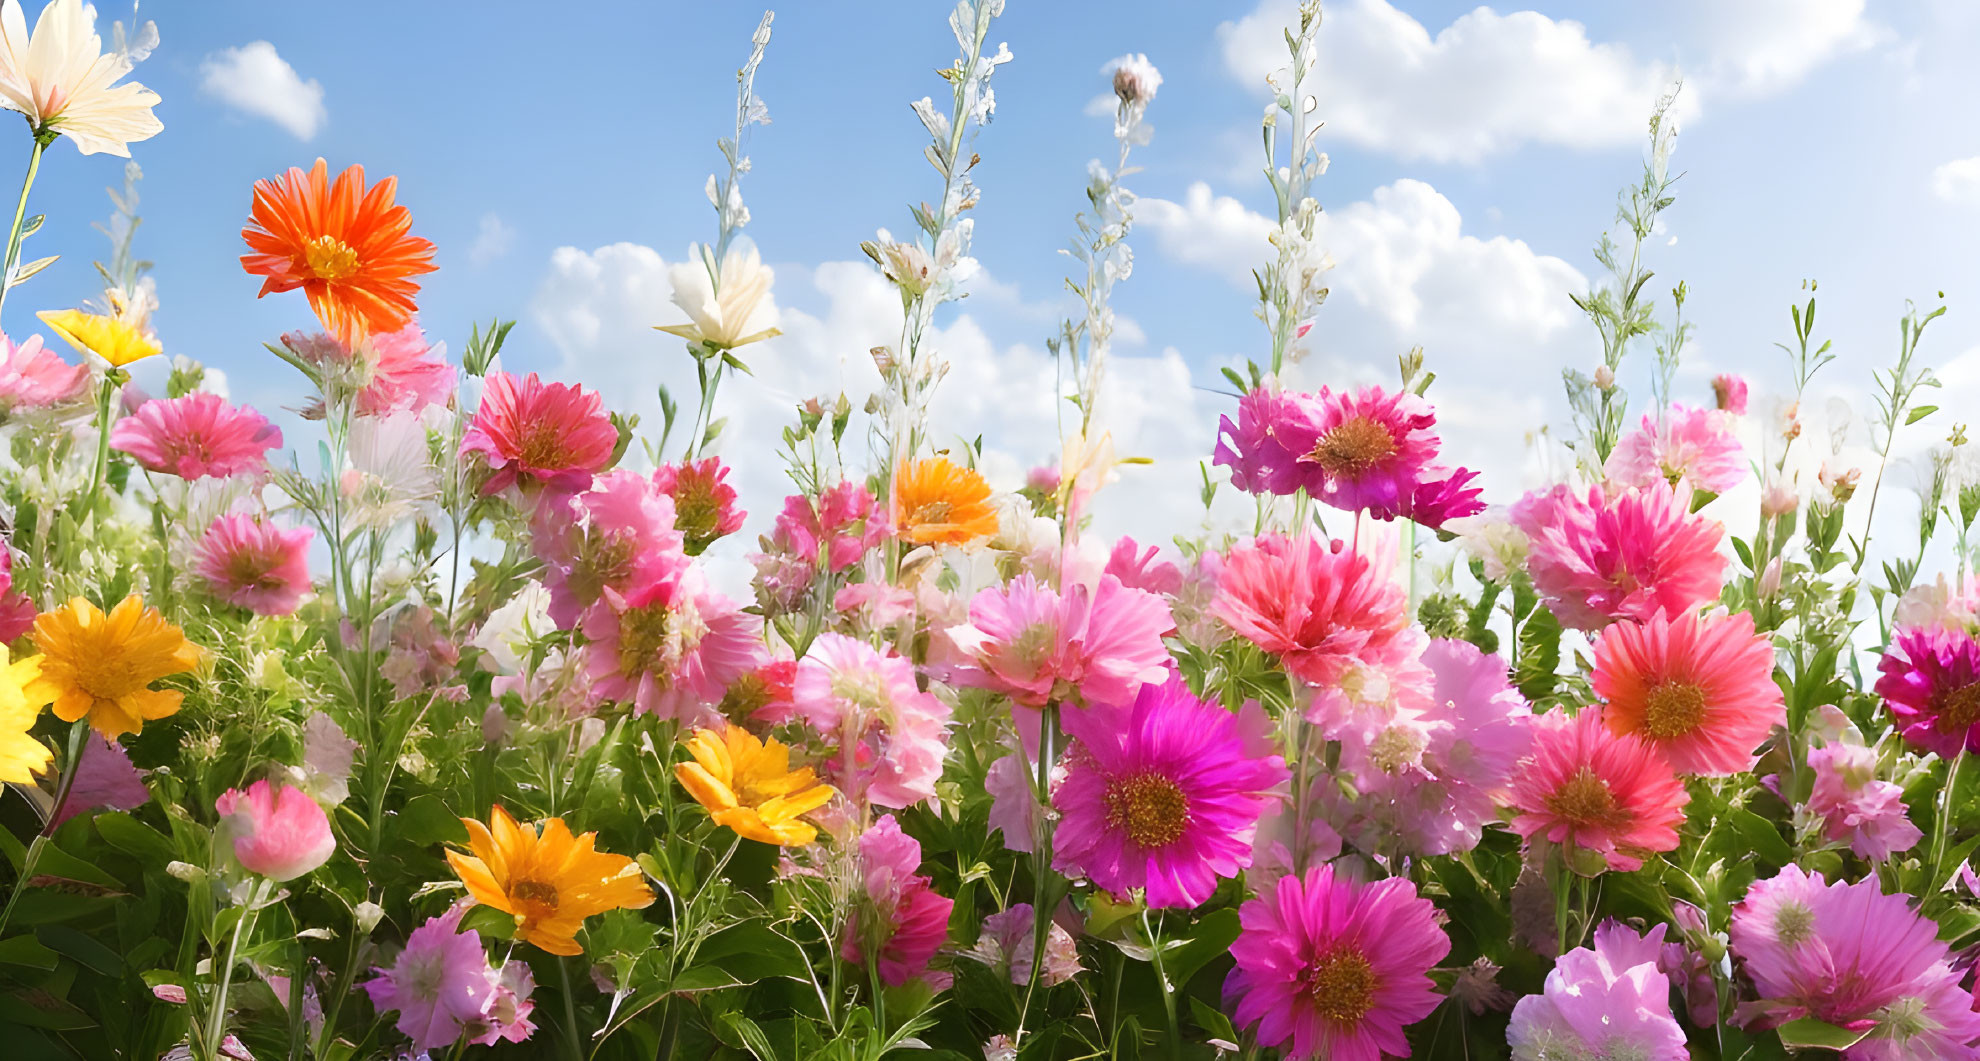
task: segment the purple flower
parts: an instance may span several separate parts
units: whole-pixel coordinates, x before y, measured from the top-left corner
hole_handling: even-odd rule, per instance
[[[414,929],[394,966],[363,985],[378,1012],[398,1011],[397,1029],[410,1038],[417,1049],[430,1050],[453,1045],[467,1029],[477,1030],[489,1015],[496,991],[479,935],[458,931],[465,908],[458,906]]]
[[[1307,396],[1270,386],[1258,388],[1239,398],[1237,423],[1226,416],[1220,418],[1219,436],[1212,463],[1231,468],[1231,482],[1240,489],[1255,494],[1291,495],[1309,482],[1310,474],[1298,463],[1303,450],[1285,442],[1285,432],[1295,432],[1314,418]]]
[[[1542,994],[1522,998],[1514,1009],[1507,1036],[1516,1061],[1556,1057],[1627,1057],[1653,1061],[1684,1061],[1688,1056],[1684,1033],[1669,1010],[1670,981],[1659,966],[1666,926],[1660,924],[1643,936],[1611,920],[1596,931],[1593,948],[1578,948],[1562,956],[1546,978]]]
[[[129,810],[142,806],[149,800],[150,792],[122,746],[91,733],[85,740],[75,779],[66,800],[58,810],[54,822],[57,826],[79,814],[100,809]]]

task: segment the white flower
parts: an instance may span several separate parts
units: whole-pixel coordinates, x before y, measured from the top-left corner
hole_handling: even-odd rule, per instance
[[[351,427],[348,447],[350,466],[341,479],[342,494],[353,504],[345,518],[354,526],[386,528],[411,517],[416,510],[439,495],[439,482],[428,442],[427,431],[419,413],[401,409],[385,416],[356,418]]]
[[[711,253],[705,248],[696,247],[692,262],[675,265],[668,270],[673,302],[691,317],[688,323],[655,327],[695,343],[727,350],[779,335],[775,305],[768,297],[773,280],[773,271],[762,264],[754,247],[730,249],[719,265],[719,293],[710,264]]]
[[[1458,535],[1461,548],[1470,556],[1482,562],[1485,576],[1490,581],[1503,582],[1511,572],[1523,567],[1530,545],[1529,537],[1512,523],[1506,509],[1495,506],[1480,514],[1446,521],[1446,529]]]
[[[37,131],[46,129],[70,137],[83,154],[108,153],[129,158],[128,143],[149,139],[164,128],[151,110],[161,99],[140,83],[115,84],[132,68],[131,54],[119,51],[104,54],[95,27],[95,9],[79,0],[53,0],[44,7],[30,36],[21,4],[0,0],[0,106],[22,113]]]
[[[487,652],[487,660],[500,674],[513,675],[523,670],[523,658],[537,638],[555,629],[548,615],[549,593],[539,582],[529,581],[512,598],[490,614],[469,643]]]
[[[1130,53],[1110,62],[1105,69],[1112,71],[1114,92],[1123,102],[1131,105],[1145,104],[1154,98],[1163,79],[1156,67],[1150,62],[1145,54]]]

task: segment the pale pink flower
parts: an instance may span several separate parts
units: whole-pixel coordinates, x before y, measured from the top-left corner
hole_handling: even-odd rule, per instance
[[[1150,545],[1144,553],[1133,538],[1124,536],[1117,541],[1108,558],[1104,572],[1117,578],[1128,587],[1162,595],[1175,595],[1183,586],[1183,572],[1174,564],[1160,559],[1160,548]]]
[[[1597,630],[1622,617],[1642,621],[1662,611],[1675,614],[1692,610],[1719,597],[1726,560],[1717,551],[1725,533],[1722,525],[1689,512],[1691,491],[1655,485],[1607,498],[1600,488],[1591,489],[1585,498],[1566,485],[1524,496],[1512,509],[1513,522],[1531,539],[1527,571],[1561,624],[1583,630]]]
[[[1027,903],[1017,903],[1009,909],[986,917],[976,945],[962,954],[1003,973],[1014,985],[1028,986],[1032,975],[1036,943],[1034,907]],[[1053,986],[1070,980],[1082,970],[1076,943],[1070,933],[1054,921],[1047,929],[1046,960],[1039,974],[1042,985]]]
[[[642,581],[624,593],[608,588],[582,618],[581,630],[593,643],[584,649],[593,695],[632,704],[636,713],[653,713],[664,719],[709,720],[732,682],[768,660],[768,652],[756,631],[757,620],[707,586],[701,571],[683,557],[662,573]]]
[[[1153,593],[1129,588],[1113,575],[1102,575],[1094,585],[1076,584],[1057,592],[1026,573],[1006,585],[984,589],[970,602],[969,623],[948,628],[947,635],[964,660],[950,671],[954,681],[1003,693],[1025,707],[1042,707],[1049,701],[1079,699],[1087,703],[1126,704],[1144,683],[1163,681],[1172,663],[1162,638],[1173,626],[1168,606]]]
[[[1847,841],[1854,852],[1863,858],[1880,860],[1911,848],[1924,834],[1908,819],[1901,786],[1876,777],[1876,756],[1868,747],[1834,743],[1809,751],[1808,764],[1815,773],[1812,791],[1807,805],[1810,812],[1824,818],[1826,836],[1833,841]]]
[[[1638,488],[1686,483],[1695,489],[1719,495],[1744,481],[1749,472],[1742,448],[1733,433],[1732,416],[1717,409],[1699,409],[1673,403],[1661,423],[1647,414],[1638,429],[1625,436],[1611,455],[1604,469],[1610,480],[1618,486]]]
[[[826,631],[815,640],[797,665],[791,695],[795,713],[840,750],[818,762],[819,771],[842,792],[880,807],[903,808],[933,797],[947,749],[945,734],[951,709],[938,698],[918,688],[913,663],[893,654],[884,655],[862,641]]]
[[[324,809],[301,791],[285,785],[273,786],[261,779],[244,791],[231,788],[216,801],[216,812],[224,819],[236,859],[249,871],[281,883],[313,871],[327,861],[337,846]]]
[[[206,477],[223,478],[265,471],[268,451],[282,446],[282,432],[249,406],[236,407],[214,393],[198,392],[180,398],[147,401],[130,415],[118,420],[111,430],[110,446],[131,455],[140,465],[152,471],[192,479]]]
[[[571,629],[607,588],[623,593],[639,582],[656,577],[680,563],[683,556],[683,535],[676,530],[673,502],[650,477],[621,469],[596,477],[590,489],[570,497],[548,496],[532,512],[531,547],[545,563],[544,585],[549,592],[548,617],[561,629]]]
[[[306,558],[314,535],[310,527],[283,528],[267,517],[246,513],[235,513],[216,518],[198,543],[195,570],[213,595],[228,603],[266,616],[291,615],[312,587]]]
[[[85,366],[70,364],[44,345],[38,334],[19,344],[0,334],[0,412],[11,413],[46,408],[76,399],[86,391],[89,372]]]

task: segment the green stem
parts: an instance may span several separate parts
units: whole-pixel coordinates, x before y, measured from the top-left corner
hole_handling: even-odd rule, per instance
[[[84,739],[89,730],[87,718],[72,723],[68,744],[68,755],[64,762],[56,795],[47,823],[31,842],[25,855],[20,875],[4,908],[0,908],[0,936],[2,936],[18,901],[28,888],[43,849],[49,841],[77,774]]]
[[[1021,1046],[1033,1000],[1039,988],[1051,923],[1052,828],[1047,816],[1050,805],[1050,777],[1054,763],[1053,744],[1059,709],[1058,701],[1049,701],[1041,712],[1038,760],[1035,779],[1036,820],[1034,830],[1034,933],[1034,946],[1031,970],[1013,1043]]]
[[[89,489],[84,495],[84,503],[94,508],[99,491],[106,479],[109,449],[110,419],[110,407],[116,390],[129,377],[119,369],[111,368],[106,372],[99,388],[95,423],[98,437],[96,455]]]
[[[268,895],[272,883],[262,878],[257,878],[232,932],[223,965],[217,971],[216,987],[208,1017],[206,1040],[203,1046],[210,1058],[218,1058],[226,1024],[226,1004],[242,938],[246,934]]]
[[[574,1003],[571,992],[567,958],[559,955],[557,962],[562,988],[561,992],[567,1041],[572,1057],[581,1061],[584,1057],[581,1037],[577,1025]]]
[[[11,288],[14,271],[19,261],[21,248],[24,238],[23,231],[29,194],[36,178],[42,153],[57,135],[52,130],[36,129],[29,164],[22,186],[11,228],[3,265],[0,265],[0,309],[4,308],[5,297]]]
[[[1162,996],[1168,1033],[1167,1054],[1174,1061],[1180,1061],[1182,1041],[1180,1035],[1175,992],[1177,985],[1172,985],[1167,977],[1163,959],[1163,944],[1148,910],[1144,905],[1141,915],[1144,931],[1150,943],[1152,961]],[[1034,952],[1033,961],[1034,972],[1044,962],[1043,950]]]
[[[1962,768],[1969,756],[1963,745],[1950,762],[1945,786],[1942,792],[1939,810],[1934,829],[1933,863],[1936,879],[1945,879],[1944,861],[1950,828],[1950,821],[1957,786]]]

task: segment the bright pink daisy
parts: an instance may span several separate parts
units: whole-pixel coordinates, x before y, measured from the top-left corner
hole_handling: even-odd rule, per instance
[[[703,723],[711,721],[731,682],[767,662],[768,652],[757,633],[757,622],[731,601],[707,587],[699,569],[682,557],[663,573],[640,582],[624,593],[608,588],[584,616],[580,628],[593,643],[584,649],[592,692],[599,698],[631,703],[636,713]]]
[[[1656,748],[1678,773],[1725,777],[1751,769],[1756,749],[1785,718],[1783,693],[1773,679],[1775,661],[1771,638],[1756,631],[1750,613],[1707,616],[1685,611],[1674,619],[1661,612],[1642,623],[1619,622],[1604,630],[1594,648],[1593,688],[1607,703],[1601,715],[1615,734],[1635,734]]]
[[[1410,1057],[1406,1028],[1431,1014],[1443,999],[1427,974],[1451,949],[1436,907],[1405,878],[1390,878],[1366,884],[1340,878],[1331,864],[1309,870],[1303,879],[1287,876],[1240,907],[1241,934],[1230,949],[1236,963],[1224,986],[1238,1027],[1255,1025],[1259,1044],[1285,1049],[1288,1061],[1378,1061],[1384,1056]]]
[[[1748,384],[1742,377],[1731,374],[1721,374],[1713,377],[1712,384],[1717,410],[1737,415],[1743,415],[1747,411],[1749,391]]]
[[[1807,809],[1825,820],[1825,834],[1831,841],[1846,842],[1861,858],[1881,860],[1911,848],[1924,834],[1909,820],[1901,786],[1876,776],[1877,755],[1870,749],[1860,745],[1832,743],[1808,752],[1808,764],[1815,775]]]
[[[307,527],[284,528],[261,515],[234,513],[216,518],[198,543],[194,570],[204,581],[209,592],[228,603],[266,616],[292,614],[311,587],[307,558],[314,531]]]
[[[1732,415],[1715,409],[1701,409],[1673,403],[1660,425],[1653,416],[1645,415],[1638,429],[1625,436],[1610,456],[1604,471],[1614,485],[1645,489],[1660,484],[1675,487],[1681,483],[1718,495],[1744,482],[1750,472],[1741,446],[1733,432]]]
[[[676,525],[684,534],[688,555],[698,555],[715,541],[741,529],[746,513],[737,506],[738,495],[734,487],[725,482],[729,469],[719,458],[711,456],[698,461],[663,465],[654,472],[654,479],[660,490],[674,500]]]
[[[822,559],[830,572],[839,573],[853,566],[869,551],[885,541],[889,535],[884,513],[879,511],[876,499],[864,484],[843,480],[825,489],[816,499],[803,494],[788,496],[772,530],[772,545],[783,552],[816,565]]]
[[[1628,1058],[1634,1061],[1686,1061],[1690,1057],[1683,1029],[1670,1012],[1671,983],[1659,965],[1667,926],[1660,924],[1642,935],[1610,920],[1595,931],[1593,948],[1576,948],[1559,958],[1545,980],[1542,994],[1522,998],[1514,1008],[1507,1037],[1516,1061],[1540,1061],[1553,1058]]]
[[[660,575],[682,557],[682,535],[674,529],[674,504],[648,476],[620,469],[598,476],[587,491],[571,496],[548,497],[531,515],[532,547],[545,564],[544,584],[550,595],[548,614],[560,629],[571,629],[607,587],[624,593],[637,583]]]
[[[1167,604],[1154,594],[1126,587],[1117,577],[1103,574],[1094,585],[1076,584],[1059,593],[1027,573],[1004,585],[985,588],[970,601],[969,623],[949,628],[948,637],[964,658],[949,674],[953,681],[1002,693],[1025,707],[1042,707],[1049,701],[1122,704],[1130,701],[1144,683],[1165,680],[1171,660],[1162,638],[1173,626]]]
[[[1238,400],[1238,419],[1234,424],[1228,415],[1220,418],[1219,437],[1213,456],[1213,465],[1229,467],[1233,486],[1253,494],[1291,495],[1308,484],[1313,474],[1298,463],[1303,450],[1287,440],[1290,434],[1305,439],[1307,432],[1299,431],[1317,415],[1310,396],[1283,390],[1274,384],[1252,390]]]
[[[1366,511],[1376,519],[1392,519],[1408,510],[1420,482],[1444,477],[1435,464],[1439,445],[1433,409],[1425,399],[1406,391],[1390,393],[1377,386],[1365,386],[1357,392],[1335,392],[1323,386],[1314,398],[1313,415],[1286,426],[1278,437],[1298,455],[1298,464],[1319,474],[1306,482],[1315,499],[1349,512]]]
[[[1719,597],[1726,560],[1716,551],[1725,533],[1722,524],[1689,513],[1690,491],[1657,487],[1629,490],[1612,499],[1593,487],[1584,499],[1568,486],[1557,486],[1549,491],[1526,494],[1512,509],[1512,521],[1530,540],[1528,571],[1556,617],[1567,627],[1593,631],[1619,618],[1646,619],[1660,611],[1686,612]]]
[[[1529,841],[1537,835],[1553,843],[1599,853],[1612,870],[1638,870],[1648,855],[1676,849],[1688,794],[1670,766],[1647,743],[1633,735],[1618,735],[1610,730],[1597,710],[1589,707],[1573,718],[1557,711],[1535,719],[1532,751],[1513,781],[1510,805],[1519,812],[1511,828]]]
[[[899,655],[882,654],[863,641],[829,632],[818,635],[797,667],[790,694],[795,713],[840,750],[817,765],[834,786],[854,799],[885,807],[904,808],[933,797],[947,750],[946,729],[951,709],[942,700],[918,687],[913,663]]]
[[[89,372],[85,366],[70,364],[44,345],[40,336],[36,335],[17,345],[5,336],[0,334],[0,412],[11,413],[45,408],[78,398],[86,391]]]
[[[1269,534],[1232,549],[1223,559],[1214,614],[1258,647],[1278,656],[1289,673],[1315,686],[1335,684],[1354,663],[1376,665],[1395,660],[1416,644],[1406,635],[1411,626],[1405,591],[1388,576],[1380,558],[1346,550],[1344,543],[1303,536],[1295,540]]]
[[[928,965],[947,938],[947,925],[954,901],[933,892],[931,878],[918,873],[922,855],[919,842],[901,831],[892,814],[882,816],[859,839],[864,899],[849,924],[840,950],[843,960],[860,964],[873,954],[882,982],[895,987],[921,977],[939,987],[946,986],[946,976],[929,971]]]
[[[582,490],[611,462],[619,436],[598,393],[578,386],[542,382],[534,372],[520,379],[504,371],[487,375],[481,402],[461,442],[460,455],[464,459],[476,454],[492,473],[481,489],[484,494],[494,494],[514,485],[541,486],[569,492]]]
[[[1252,836],[1271,789],[1289,777],[1282,758],[1271,752],[1269,739],[1247,739],[1233,713],[1195,697],[1179,676],[1162,685],[1145,684],[1131,705],[1067,708],[1061,719],[1071,739],[1065,780],[1053,791],[1052,802],[1063,816],[1055,832],[1054,869],[1084,877],[1116,895],[1143,888],[1150,908],[1193,908],[1210,898],[1220,879],[1232,878],[1251,862]]]
[[[184,479],[221,478],[260,472],[267,468],[267,452],[282,445],[282,432],[253,408],[233,405],[214,393],[198,392],[179,398],[147,401],[111,428],[110,444],[151,471],[175,475]]]
[[[1967,631],[1940,627],[1899,629],[1880,660],[1875,691],[1881,698],[1908,743],[1949,760],[1964,749],[1980,752],[1980,640]]]

